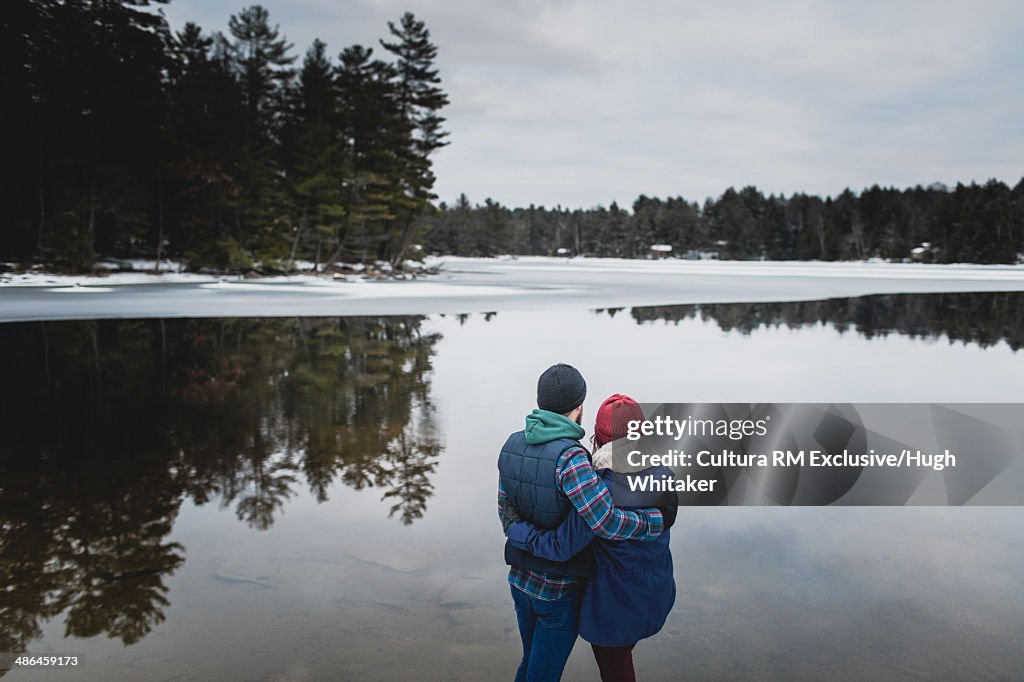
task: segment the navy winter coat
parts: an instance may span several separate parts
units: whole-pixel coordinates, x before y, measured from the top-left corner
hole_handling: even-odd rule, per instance
[[[661,630],[675,600],[675,586],[668,528],[654,540],[634,540],[616,541],[597,538],[586,522],[574,509],[557,529],[545,530],[522,521],[511,524],[508,534],[510,543],[537,556],[556,561],[564,561],[588,547],[592,548],[595,560],[595,574],[584,586],[579,621],[579,633],[586,641],[605,647],[628,646]],[[598,473],[610,490],[615,506],[625,509],[660,507],[666,510],[666,523],[673,523],[678,502],[675,493],[635,492],[629,490],[628,477],[637,476],[673,474],[667,467],[657,467],[638,472],[623,473],[601,468]]]

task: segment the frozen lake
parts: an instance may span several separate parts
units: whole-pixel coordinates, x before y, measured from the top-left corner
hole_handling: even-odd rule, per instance
[[[985,291],[1024,291],[1024,267],[1004,266],[851,263],[579,259],[526,257],[497,259],[440,258],[430,262],[441,267],[441,274],[412,281],[337,281],[322,277],[304,276],[257,279],[220,278],[182,274],[159,276],[140,274],[115,274],[102,278],[33,275],[0,277],[0,321],[156,317],[395,315],[530,310],[575,309],[696,303],[813,300],[874,294]]]
[[[571,361],[587,375],[586,428],[604,396],[619,391],[649,401],[1019,401],[1024,380],[1024,293],[889,296],[780,303],[546,309],[417,316],[245,318],[162,319],[27,322],[0,324],[0,366],[5,380],[0,412],[0,570],[0,650],[81,654],[82,666],[60,671],[59,679],[452,680],[510,679],[518,660],[519,645],[495,507],[496,449],[533,405],[536,375],[553,361]],[[1024,509],[1018,508],[687,508],[671,533],[679,598],[663,632],[636,647],[637,673],[645,679],[921,680],[1014,679],[1024,667]],[[509,279],[511,265],[464,262],[449,286]],[[772,286],[852,286],[854,278],[774,274]],[[597,672],[588,647],[579,641],[564,679],[594,680]],[[988,280],[887,278],[856,285],[950,286]],[[536,265],[536,279],[555,284],[573,274]],[[54,672],[16,671],[9,679],[54,679]],[[621,272],[636,296],[647,275]],[[85,304],[91,296],[36,292]],[[733,275],[705,273],[721,290]],[[189,284],[196,298],[220,296]]]

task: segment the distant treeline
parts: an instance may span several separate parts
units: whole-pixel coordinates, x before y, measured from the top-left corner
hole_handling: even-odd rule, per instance
[[[634,258],[652,255],[651,245],[671,245],[672,251],[655,251],[653,255],[755,259],[839,260],[874,258],[942,262],[1015,263],[1024,256],[1024,178],[1013,189],[995,179],[982,186],[958,184],[953,190],[940,185],[902,190],[875,186],[856,194],[848,189],[833,199],[794,193],[790,197],[765,195],[753,187],[729,189],[717,199],[707,199],[703,205],[680,198],[663,199],[640,196],[629,211],[615,205],[584,210],[535,207],[511,209],[489,200],[474,207],[463,194],[455,203],[430,216],[423,243],[429,252],[470,256],[505,254],[555,255],[559,254]]]
[[[447,103],[434,62],[437,51],[424,24],[409,13],[388,24],[389,37],[379,42],[387,61],[376,58],[373,48],[353,44],[333,59],[323,42],[315,40],[298,69],[292,47],[258,4],[229,17],[229,34],[207,33],[191,22],[175,34],[147,0],[4,0],[0,5],[0,79],[3,95],[0,118],[5,138],[0,164],[0,259],[44,262],[69,269],[90,269],[98,256],[186,257],[191,265],[244,270],[257,260],[274,269],[299,256],[321,261],[384,259],[399,264],[412,243],[422,213],[433,209],[431,154],[446,143],[440,111]]]

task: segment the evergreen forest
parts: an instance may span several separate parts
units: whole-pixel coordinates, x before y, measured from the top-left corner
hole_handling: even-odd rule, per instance
[[[449,102],[437,63],[438,50],[425,23],[409,12],[386,23],[376,44],[331,48],[320,39],[298,51],[261,5],[248,6],[228,18],[227,32],[209,31],[192,22],[175,29],[165,21],[159,0],[5,0],[0,5],[0,74],[4,95],[0,118],[7,132],[0,169],[0,268],[40,265],[60,271],[89,272],[104,258],[176,259],[191,268],[225,272],[290,272],[302,261],[323,272],[343,263],[385,263],[393,269],[427,254],[475,256],[540,255],[798,260],[857,260],[874,258],[934,262],[1018,263],[1024,258],[1024,178],[1013,187],[999,180],[967,184],[847,189],[835,196],[766,195],[755,187],[731,188],[704,200],[639,196],[629,207],[508,207],[491,198],[475,204],[463,194],[448,204],[435,195],[434,162],[437,152],[451,141],[444,114]]]

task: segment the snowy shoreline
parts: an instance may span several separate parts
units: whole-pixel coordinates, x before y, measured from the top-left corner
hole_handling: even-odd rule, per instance
[[[427,260],[427,266],[440,268],[439,273],[410,280],[374,280],[355,274],[342,279],[313,274],[265,277],[254,279],[179,272],[114,272],[105,276],[77,276],[36,273],[0,275],[0,321],[149,317],[322,316],[450,313],[563,308],[596,308],[679,304],[810,300],[878,294],[1000,291],[1024,291],[1024,266],[956,264],[946,265],[875,262],[702,261],[524,257],[484,258],[441,257]]]

